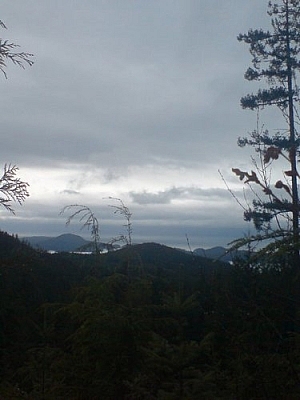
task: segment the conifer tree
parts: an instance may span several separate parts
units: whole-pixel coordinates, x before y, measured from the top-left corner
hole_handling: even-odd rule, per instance
[[[290,227],[286,229],[280,229],[275,236],[288,237],[293,249],[294,261],[299,265],[299,205],[297,159],[299,152],[299,136],[294,123],[298,117],[297,108],[299,100],[299,90],[296,81],[300,66],[300,0],[281,0],[276,3],[269,1],[268,6],[268,14],[271,18],[272,29],[265,31],[261,29],[250,30],[245,34],[239,34],[238,40],[247,43],[252,57],[252,67],[248,68],[245,74],[245,79],[252,81],[265,81],[267,85],[254,94],[249,94],[241,98],[241,105],[243,109],[259,110],[268,106],[277,106],[281,111],[285,119],[287,126],[285,133],[278,132],[271,137],[268,131],[258,132],[258,129],[251,133],[251,137],[239,139],[239,146],[249,145],[255,147],[262,157],[264,167],[268,165],[273,161],[283,157],[289,164],[288,170],[284,171],[284,181],[279,180],[273,185],[267,180],[262,178],[262,174],[250,173],[233,168],[233,172],[245,183],[258,185],[266,196],[267,200],[256,199],[253,203],[253,207],[246,210],[244,215],[246,220],[253,220],[258,229],[265,223],[270,227],[270,221],[284,214],[290,223]]]

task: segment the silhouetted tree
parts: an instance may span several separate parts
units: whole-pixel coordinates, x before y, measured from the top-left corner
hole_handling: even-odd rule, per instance
[[[69,225],[74,218],[79,217],[79,221],[83,223],[82,228],[88,228],[91,232],[91,237],[93,242],[94,248],[94,252],[99,255],[100,251],[100,238],[99,223],[97,218],[92,210],[88,206],[75,204],[66,206],[61,210],[60,214],[62,214],[69,210],[74,209],[75,211],[67,218],[66,225]]]
[[[108,198],[116,201],[120,204],[118,205],[110,205],[114,210],[114,214],[118,214],[122,215],[125,219],[126,223],[125,221],[124,227],[126,228],[126,235],[120,235],[120,236],[113,239],[112,242],[119,241],[124,241],[128,246],[132,245],[132,224],[131,220],[132,214],[129,209],[120,198],[110,197]]]
[[[16,175],[18,168],[16,165],[6,164],[4,166],[4,172],[0,180],[0,192],[4,195],[0,199],[0,204],[4,206],[10,212],[14,213],[14,210],[11,205],[12,200],[21,204],[22,204],[29,195],[27,188],[28,188],[29,184],[20,180]],[[34,63],[32,59],[33,55],[29,53],[14,51],[20,46],[7,40],[3,40],[0,37],[0,69],[7,79],[7,75],[5,70],[7,66],[6,63],[9,60],[24,69],[26,64],[30,66]],[[6,25],[0,19],[0,27],[5,28],[6,30]]]
[[[16,49],[20,46],[8,40],[4,40],[0,37],[0,69],[7,79],[7,75],[5,70],[7,66],[6,64],[7,60],[9,60],[24,69],[26,64],[32,66],[34,62],[32,61],[33,54],[24,52],[17,52]],[[0,19],[0,27],[5,28],[6,30],[6,25]]]
[[[263,235],[259,235],[257,239],[288,238],[289,247],[292,243],[295,264],[299,264],[299,211],[297,157],[299,150],[299,137],[294,123],[297,116],[298,90],[296,79],[300,66],[299,54],[300,50],[300,0],[283,0],[275,3],[270,1],[268,5],[268,13],[271,17],[272,29],[267,31],[260,29],[250,30],[245,34],[240,34],[237,39],[249,45],[253,66],[246,71],[245,78],[250,81],[261,81],[265,80],[268,86],[265,90],[260,88],[256,94],[248,94],[241,99],[241,106],[245,109],[258,110],[268,106],[277,106],[282,112],[287,124],[286,133],[277,133],[272,137],[267,130],[259,132],[259,128],[252,133],[250,138],[239,138],[239,146],[251,145],[260,154],[263,166],[257,173],[253,171],[250,173],[233,167],[233,171],[244,183],[258,185],[266,197],[261,197],[257,195],[252,207],[246,210],[244,215],[246,220],[253,220],[257,229],[266,228]],[[278,158],[283,158],[288,164],[288,168],[284,173],[284,179],[278,181],[272,186],[265,168]],[[276,232],[270,230],[272,221],[282,222],[281,215],[288,221],[286,227],[280,226]]]
[[[2,195],[0,198],[0,204],[6,208],[9,211],[14,214],[14,210],[11,204],[12,202],[16,202],[22,204],[29,195],[27,187],[30,185],[26,182],[24,182],[19,178],[16,175],[18,168],[16,165],[10,165],[5,164],[4,169],[3,175],[0,179],[0,191]]]

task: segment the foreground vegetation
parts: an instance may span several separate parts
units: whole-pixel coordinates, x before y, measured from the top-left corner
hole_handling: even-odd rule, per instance
[[[35,251],[7,233],[0,233],[0,306],[1,370],[0,399],[109,399],[113,400],[132,399],[296,399],[300,397],[299,277],[288,265],[288,260],[273,261],[271,266],[237,262],[232,266],[208,260],[155,244],[131,246],[117,252],[95,256],[85,256],[65,254],[50,255]]]

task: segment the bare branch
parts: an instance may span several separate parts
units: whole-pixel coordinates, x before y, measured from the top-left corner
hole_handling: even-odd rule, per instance
[[[60,212],[60,215],[64,214],[65,212],[74,209],[76,210],[68,217],[66,221],[66,225],[70,224],[72,220],[79,216],[80,216],[79,221],[84,223],[80,229],[86,228],[91,231],[91,236],[93,241],[96,255],[100,253],[100,243],[99,224],[98,220],[95,215],[89,207],[85,205],[74,204],[65,206]]]
[[[125,227],[127,232],[127,236],[123,235],[119,235],[119,240],[121,240],[125,241],[127,245],[131,245],[132,243],[132,225],[131,220],[132,214],[129,209],[120,198],[110,197],[107,198],[118,202],[121,205],[109,205],[110,208],[111,206],[114,210],[114,214],[119,214],[123,216],[125,218],[126,222],[123,226]]]
[[[248,211],[247,210],[244,206],[239,200],[235,194],[232,190],[228,185],[223,175],[219,169],[218,172],[228,191],[232,196],[234,199],[244,211]]]

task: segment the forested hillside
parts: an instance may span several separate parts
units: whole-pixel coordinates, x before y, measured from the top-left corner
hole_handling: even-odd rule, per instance
[[[0,399],[7,399],[173,399],[297,399],[300,395],[299,379],[300,357],[299,324],[299,279],[290,280],[291,269],[268,269],[258,265],[237,264],[232,266],[197,257],[156,244],[145,244],[98,256],[83,256],[64,253],[52,255],[36,251],[13,237],[1,232],[0,240],[1,267],[0,271],[1,299],[1,372]]]

